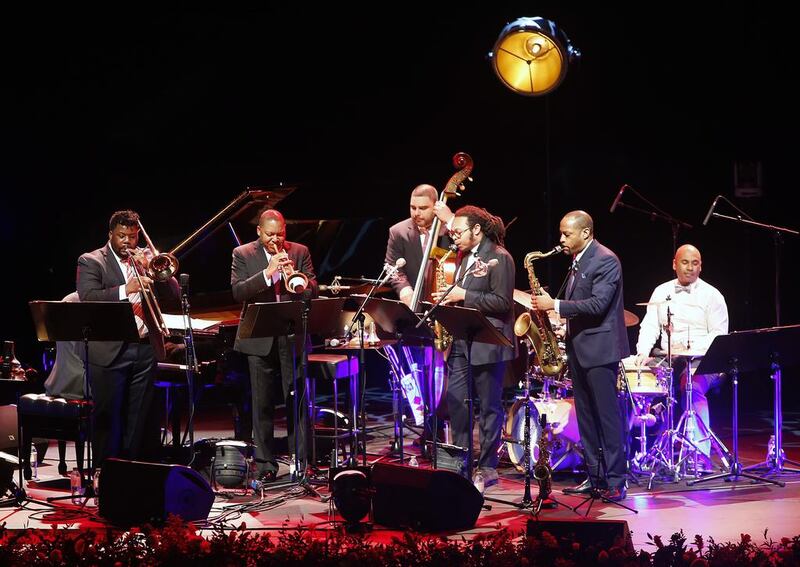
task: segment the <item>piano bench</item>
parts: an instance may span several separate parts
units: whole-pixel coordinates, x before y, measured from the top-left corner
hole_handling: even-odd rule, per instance
[[[27,394],[20,397],[17,406],[17,414],[20,433],[20,457],[25,478],[30,480],[32,475],[30,461],[31,443],[34,436],[59,440],[59,474],[66,474],[67,470],[65,459],[65,441],[75,441],[76,460],[78,469],[83,473],[84,448],[87,440],[93,404],[84,400],[69,400],[44,394]]]
[[[347,379],[350,404],[357,399],[357,388],[359,368],[358,358],[344,354],[323,354],[308,354],[309,371],[307,375],[306,390],[308,394],[309,415],[311,420],[312,432],[312,441],[311,452],[312,462],[317,463],[316,439],[333,440],[334,449],[338,459],[339,449],[339,441],[349,438],[351,434],[349,430],[341,431],[338,425],[338,420],[333,419],[333,428],[321,425],[320,421],[330,421],[316,418],[328,418],[341,415],[338,409],[339,399],[338,382],[342,379]],[[317,378],[333,384],[333,411],[320,408],[320,416],[317,415],[316,390],[316,384]],[[351,414],[348,419],[356,419]],[[345,418],[343,425],[348,422]],[[312,373],[312,369],[319,370]],[[354,445],[356,440],[351,440]]]

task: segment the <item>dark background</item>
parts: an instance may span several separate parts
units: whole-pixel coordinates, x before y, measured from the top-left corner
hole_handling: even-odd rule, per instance
[[[558,221],[565,211],[582,208],[594,216],[597,238],[615,250],[623,262],[626,307],[641,317],[653,286],[671,277],[672,231],[668,224],[623,207],[608,213],[617,190],[626,183],[668,213],[694,226],[678,233],[678,243],[693,242],[703,251],[703,278],[719,288],[727,298],[732,331],[775,325],[775,264],[772,232],[720,219],[701,224],[714,195],[724,194],[760,222],[800,229],[793,207],[797,156],[797,73],[788,19],[765,3],[732,2],[714,6],[564,7],[562,3],[440,3],[382,5],[383,15],[341,6],[309,10],[285,6],[237,14],[204,13],[40,14],[5,18],[1,35],[3,108],[0,225],[6,280],[0,338],[16,340],[18,359],[33,365],[39,351],[26,302],[33,299],[59,299],[74,288],[76,257],[105,244],[109,214],[120,208],[136,209],[157,246],[167,251],[247,187],[298,184],[298,190],[278,206],[289,219],[345,219],[368,228],[349,260],[315,257],[323,284],[336,275],[376,275],[382,264],[388,226],[406,216],[410,189],[427,181],[441,188],[454,171],[450,160],[457,151],[469,152],[475,163],[473,180],[453,207],[477,203],[511,222],[506,245],[518,261],[517,288],[529,288],[521,262],[526,251],[547,249],[557,242]],[[560,87],[547,97],[524,97],[505,89],[486,58],[504,24],[521,16],[541,16],[555,20],[584,55]],[[781,324],[800,323],[796,290],[798,237],[788,236],[781,248]],[[198,285],[222,290],[229,280],[229,241],[221,264],[197,253],[182,265]],[[735,199],[734,163],[762,162],[762,197]],[[565,258],[541,263],[541,283],[558,286],[566,267]],[[629,190],[622,202],[649,208]],[[353,228],[340,236],[355,242]],[[717,212],[734,213],[722,203]]]

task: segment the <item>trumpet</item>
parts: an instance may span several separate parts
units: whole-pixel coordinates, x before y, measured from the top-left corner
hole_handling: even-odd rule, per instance
[[[293,265],[289,264],[279,268],[286,290],[292,294],[301,294],[307,289],[309,284],[308,277],[301,272],[294,270]],[[272,241],[267,244],[268,251],[273,255],[277,254],[281,252],[286,252],[283,250],[279,250],[277,242]]]
[[[156,281],[163,282],[169,280],[178,270],[179,266],[179,262],[175,255],[171,253],[160,253],[154,246],[140,220],[139,227],[148,248],[152,254],[152,258],[149,261],[147,269],[147,276]]]

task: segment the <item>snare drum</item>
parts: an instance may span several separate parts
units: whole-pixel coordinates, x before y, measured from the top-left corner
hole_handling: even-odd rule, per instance
[[[551,460],[554,464],[560,460],[558,468],[572,468],[578,464],[575,459],[559,459],[568,452],[572,445],[578,443],[580,439],[575,408],[573,399],[552,399],[547,401],[531,398],[533,402],[530,411],[530,466],[533,467],[539,458],[539,441],[542,431],[539,417],[543,414],[547,414],[547,423],[552,425],[553,437],[553,445],[551,449]],[[504,431],[509,458],[518,470],[524,473],[524,427],[525,417],[524,397],[516,400],[509,410]]]
[[[641,396],[662,396],[666,395],[668,391],[668,387],[666,374],[661,367],[635,366],[626,366],[621,363],[618,379],[618,392],[624,392],[629,389],[631,394]]]

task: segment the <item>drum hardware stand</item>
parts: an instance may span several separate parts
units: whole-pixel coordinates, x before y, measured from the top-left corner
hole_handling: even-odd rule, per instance
[[[687,477],[692,473],[689,465],[694,464],[694,477],[699,477],[701,473],[697,470],[699,450],[694,439],[695,427],[698,434],[702,436],[697,442],[710,441],[712,447],[722,461],[723,467],[730,470],[729,461],[730,453],[723,443],[711,429],[703,422],[702,418],[696,415],[693,404],[693,378],[692,363],[695,357],[689,355],[686,359],[686,364],[685,409],[676,427],[679,436],[683,438],[678,455],[677,467],[682,470]]]
[[[542,494],[540,481],[540,491],[535,502],[531,496],[532,465],[531,461],[532,443],[530,423],[532,402],[530,398],[531,372],[526,370],[523,392],[524,408],[523,443],[524,489],[522,501],[518,503],[502,499],[484,496],[485,501],[507,504],[522,510],[530,510],[537,517],[544,503],[549,500],[556,505],[561,505],[575,512],[575,509],[568,505],[553,498],[551,492],[547,494]],[[549,400],[549,378],[544,378],[544,386],[545,396]],[[548,435],[548,424],[542,428],[541,435]],[[531,345],[526,341],[530,354]],[[542,417],[546,420],[546,414]],[[548,461],[548,467],[552,468]]]
[[[639,449],[632,460],[626,458],[627,473],[629,478],[638,485],[640,485],[638,477],[644,475],[650,476],[650,472],[642,468],[647,454],[646,425],[639,410],[637,403],[637,398],[634,398],[627,375],[623,363],[622,370],[624,385],[630,406],[626,404],[626,408],[630,407],[633,412],[634,419],[638,419],[640,428],[640,437],[637,438],[640,443]],[[626,455],[630,454],[629,440],[630,436],[628,431],[625,437],[626,441]],[[628,413],[626,410],[625,415],[625,424],[626,430],[629,430]],[[637,369],[637,373],[641,374],[641,369]]]
[[[745,468],[743,470],[765,471],[767,474],[796,473],[800,473],[800,470],[795,468],[785,468],[783,463],[788,463],[796,467],[800,467],[800,463],[787,459],[782,447],[782,428],[783,420],[782,416],[781,391],[781,370],[778,353],[772,353],[770,369],[771,378],[774,382],[774,428],[773,432],[774,440],[774,445],[768,448],[768,452],[765,461]]]

